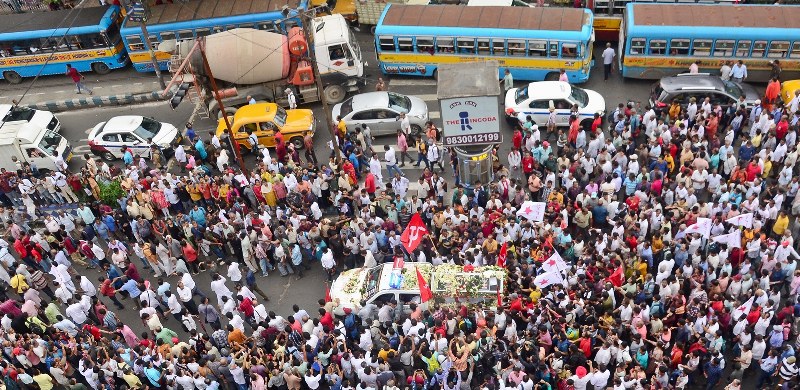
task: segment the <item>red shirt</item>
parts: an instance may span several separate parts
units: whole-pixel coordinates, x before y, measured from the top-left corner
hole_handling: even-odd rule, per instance
[[[187,243],[187,245],[182,248],[185,257],[188,262],[194,262],[196,261],[198,256],[196,251],[191,245]]]
[[[324,329],[329,330],[333,329],[334,323],[332,315],[328,312],[327,312],[320,318],[319,322],[323,327]]]
[[[67,72],[67,75],[76,83],[80,81],[82,76],[81,75],[77,70],[76,68],[69,68]]]
[[[374,173],[373,175],[371,172],[366,175],[364,186],[368,194],[374,194],[376,191],[376,187]]]
[[[526,155],[522,160],[522,167],[523,171],[527,174],[529,174],[533,172],[534,166],[533,168],[534,158],[530,155]]]
[[[239,310],[243,312],[247,318],[252,317],[254,313],[254,307],[253,309],[252,301],[249,297],[245,297],[242,301],[239,306]]]
[[[746,177],[748,182],[750,182],[754,181],[757,175],[761,174],[761,168],[757,165],[759,164],[751,163],[747,165],[746,172]]]
[[[513,136],[512,140],[513,142],[514,148],[519,149],[521,149],[523,139],[522,134],[519,130],[515,130]]]

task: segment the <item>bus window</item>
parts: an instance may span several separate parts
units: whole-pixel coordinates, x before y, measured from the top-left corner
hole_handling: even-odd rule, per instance
[[[528,40],[528,56],[535,57],[547,57],[546,49],[547,45],[547,41],[541,40]]]
[[[525,41],[516,39],[508,39],[508,47],[509,55],[514,56],[525,56],[526,49],[525,48]]]
[[[749,56],[750,52],[751,41],[747,40],[741,40],[737,42],[736,55],[738,57],[747,57]]]
[[[549,47],[549,56],[552,58],[558,58],[559,54],[558,47],[558,43],[556,42],[550,42]]]
[[[413,39],[409,37],[404,37],[406,38],[398,38],[397,40],[398,46],[398,50],[402,52],[414,52]]]
[[[800,42],[794,42],[792,46],[792,49],[789,55],[790,58],[800,58]]]
[[[239,25],[238,28],[249,29],[255,28],[253,24],[241,24],[243,25]]]
[[[666,40],[651,40],[650,43],[649,54],[652,55],[666,55]]]
[[[630,54],[645,54],[646,39],[642,38],[633,38],[632,40],[631,38],[630,50]]]
[[[562,49],[561,54],[562,58],[577,58],[579,53],[578,52],[578,45],[575,43],[562,43]]]
[[[718,57],[728,57],[732,55],[735,41],[731,40],[717,40],[714,47],[713,56]]]
[[[436,38],[436,51],[439,53],[453,53],[454,46],[453,45],[453,38],[448,37],[444,38]]]
[[[674,56],[676,55],[681,56],[685,56],[689,54],[690,39],[672,39],[670,45],[670,54]]]
[[[153,50],[158,50],[158,46],[160,42],[157,36],[153,35],[150,35],[149,37],[149,41]]]
[[[692,56],[710,56],[712,44],[712,40],[704,39],[695,39],[693,44],[692,51]]]
[[[483,38],[483,39],[479,38],[477,41],[478,54],[481,55],[490,55],[490,46],[489,39],[487,39]]]
[[[394,41],[393,37],[387,36],[383,36],[379,37],[379,42],[380,50],[383,51],[395,51],[395,48]]]
[[[171,40],[175,39],[175,34],[172,32],[164,32],[160,33],[160,40],[162,41]]]
[[[789,41],[773,41],[770,43],[769,50],[767,56],[770,58],[784,58],[789,50]]]
[[[137,35],[133,35],[129,36],[125,36],[128,43],[128,47],[130,51],[137,51],[144,50],[145,45],[142,41],[141,36]]]
[[[431,37],[418,37],[416,40],[417,46],[417,50],[418,52],[429,53],[433,53],[433,38]]]
[[[767,45],[767,41],[755,41],[753,47],[751,55],[751,57],[755,58],[759,58],[764,57],[764,55],[766,51]]]
[[[495,39],[493,40],[492,41],[492,50],[494,55],[505,55],[505,43],[503,39]]]
[[[200,28],[202,29],[197,29],[195,32],[197,37],[200,37],[210,35],[210,30],[207,28]]]
[[[181,30],[176,32],[177,39],[180,40],[184,40],[191,39],[194,37],[193,32],[192,30]]]
[[[455,41],[457,41],[458,53],[461,54],[474,54],[475,50],[475,40],[471,38],[459,38]]]

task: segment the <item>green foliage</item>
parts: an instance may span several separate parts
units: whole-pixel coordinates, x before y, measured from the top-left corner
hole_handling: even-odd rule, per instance
[[[116,207],[118,199],[124,196],[124,192],[121,186],[120,181],[121,180],[117,179],[110,182],[97,182],[100,189],[100,199],[103,203],[112,207]]]

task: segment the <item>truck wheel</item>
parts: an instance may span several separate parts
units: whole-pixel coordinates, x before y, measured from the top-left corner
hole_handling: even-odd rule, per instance
[[[22,78],[17,72],[13,71],[5,71],[7,72],[3,72],[3,77],[11,84],[19,84],[22,82]]]
[[[330,85],[325,87],[323,92],[325,95],[325,97],[329,104],[335,104],[339,103],[343,101],[346,94],[345,90],[342,86],[338,85]]]
[[[291,137],[290,141],[297,150],[303,149],[305,145],[304,144],[304,138],[299,136],[297,136],[292,138]]]
[[[232,121],[232,118],[230,118],[232,116],[236,113],[237,109],[233,107],[225,107],[225,111],[229,117],[230,120]],[[218,119],[223,119],[224,117],[222,111],[223,110],[217,110],[217,114],[216,115]]]
[[[376,30],[376,26],[374,25],[370,27],[370,32],[373,36],[375,34]]]
[[[98,74],[103,75],[110,73],[111,70],[105,63],[99,62],[91,64],[92,71]]]
[[[101,154],[101,157],[106,161],[111,162],[116,160],[116,157],[110,152],[105,152]]]

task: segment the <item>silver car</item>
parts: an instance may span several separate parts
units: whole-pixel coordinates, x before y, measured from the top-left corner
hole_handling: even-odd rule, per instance
[[[334,106],[332,113],[334,120],[340,116],[346,124],[348,131],[355,131],[356,127],[366,124],[370,129],[373,136],[395,134],[400,128],[399,114],[405,113],[410,121],[412,134],[420,134],[429,118],[427,104],[423,100],[413,96],[408,96],[391,92],[380,91],[358,94]]]

